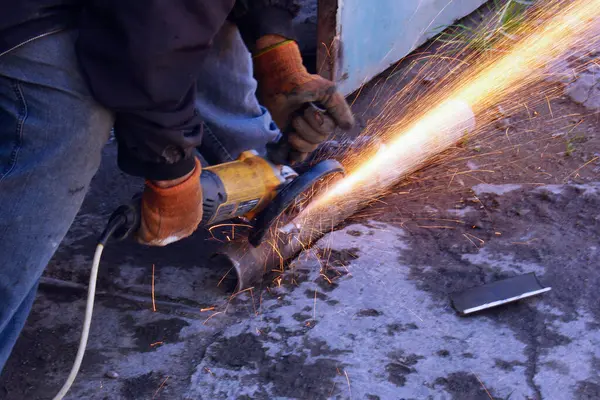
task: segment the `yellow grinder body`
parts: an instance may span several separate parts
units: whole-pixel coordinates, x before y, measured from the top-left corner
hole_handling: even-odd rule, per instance
[[[290,167],[276,165],[261,157],[255,151],[247,151],[242,153],[238,159],[234,161],[204,168],[201,175],[201,181],[203,192],[203,225],[209,225],[233,218],[242,216],[251,219],[264,209],[276,195],[279,188],[297,175]]]
[[[211,225],[237,217],[244,217],[253,223],[247,241],[254,246],[258,246],[268,231],[284,212],[296,204],[299,198],[304,200],[307,193],[313,193],[314,185],[331,175],[345,173],[342,165],[336,160],[324,160],[310,166],[298,166],[300,173],[286,165],[279,165],[259,156],[255,151],[245,151],[235,161],[203,168],[200,178],[203,194],[203,226]],[[129,236],[138,230],[140,225],[141,194],[134,197],[132,201],[117,208],[110,217],[109,226],[118,226],[111,231],[112,237],[121,240]]]

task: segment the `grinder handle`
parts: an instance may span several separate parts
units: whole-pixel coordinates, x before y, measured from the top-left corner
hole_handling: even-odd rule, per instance
[[[272,142],[267,144],[267,158],[277,165],[286,165],[295,163],[301,161],[302,154],[292,147],[288,139],[291,128],[287,128],[277,142]],[[312,108],[316,111],[322,114],[326,114],[326,109],[321,104],[313,102],[308,102],[295,113],[299,114],[303,114],[308,108]]]
[[[140,229],[141,221],[141,193],[134,195],[131,201],[118,207],[111,215],[104,231],[101,236],[100,242],[106,242],[109,237],[118,240],[123,240],[131,236]]]

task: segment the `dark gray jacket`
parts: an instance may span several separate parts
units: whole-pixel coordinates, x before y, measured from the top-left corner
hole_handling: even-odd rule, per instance
[[[199,145],[202,135],[201,122],[194,108],[196,80],[212,78],[198,76],[197,67],[214,36],[227,18],[237,24],[247,44],[252,45],[258,37],[267,34],[275,34],[292,38],[291,21],[297,10],[295,0],[12,0],[0,0],[0,56],[10,50],[38,37],[57,31],[76,28],[80,30],[77,51],[81,66],[96,99],[116,114],[115,130],[119,143],[119,164],[125,172],[155,180],[173,179],[185,174],[193,168],[193,148]]]

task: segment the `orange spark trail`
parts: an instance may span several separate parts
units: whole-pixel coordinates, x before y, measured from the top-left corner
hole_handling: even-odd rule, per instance
[[[434,155],[457,142],[464,133],[460,131],[468,124],[469,113],[464,109],[480,110],[517,91],[541,76],[541,70],[548,61],[566,53],[578,40],[582,40],[590,21],[600,15],[600,0],[579,0],[570,2],[564,1],[554,2],[544,5],[545,9],[536,16],[546,20],[541,26],[529,25],[522,29],[527,35],[505,55],[483,66],[474,74],[470,73],[451,87],[448,95],[406,129],[391,126],[391,131],[382,136],[392,137],[385,149],[362,164],[308,207],[299,217],[306,218],[309,212],[329,206],[342,207],[349,194],[368,200],[382,191],[399,178],[403,172],[423,164],[430,155]]]

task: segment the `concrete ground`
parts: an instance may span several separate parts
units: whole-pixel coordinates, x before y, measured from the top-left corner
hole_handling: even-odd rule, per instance
[[[600,267],[600,120],[594,101],[598,80],[594,68],[564,81],[566,93],[544,102],[519,107],[487,129],[480,138],[463,144],[440,162],[414,174],[384,197],[323,238],[292,262],[284,275],[267,279],[262,285],[231,298],[216,287],[217,276],[207,258],[231,232],[227,229],[198,232],[194,237],[163,249],[150,249],[131,243],[111,243],[102,259],[92,331],[83,368],[68,399],[567,399],[600,399]],[[103,162],[79,216],[47,270],[30,319],[0,379],[0,399],[51,399],[71,368],[83,318],[86,287],[95,240],[111,211],[139,189],[142,185],[116,169],[116,144],[107,144]],[[466,317],[459,317],[450,306],[448,295],[458,290],[532,271],[551,291],[540,296]],[[353,102],[358,121],[355,135],[377,116],[396,88],[415,76],[395,70],[369,84]],[[599,60],[592,52],[585,61],[591,65]],[[154,279],[155,311],[151,293]]]

